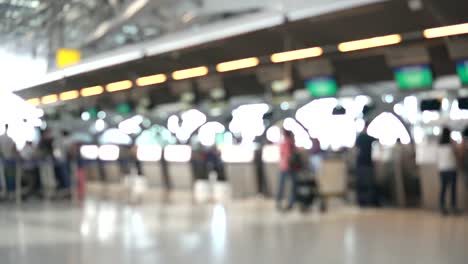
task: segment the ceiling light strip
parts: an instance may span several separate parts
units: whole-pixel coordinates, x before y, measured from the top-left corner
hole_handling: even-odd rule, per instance
[[[57,94],[49,94],[51,95],[43,96],[41,99],[41,103],[44,104],[49,104],[54,103],[58,101],[58,97]]]
[[[206,66],[202,66],[198,67],[175,71],[172,74],[172,78],[175,80],[179,80],[197,77],[203,76],[208,74],[209,71],[207,67]]]
[[[237,60],[226,62],[220,63],[216,65],[216,70],[219,72],[225,72],[237,70],[254,67],[258,65],[260,61],[257,57],[250,57],[252,58],[248,58]]]
[[[145,86],[163,83],[166,82],[167,78],[168,77],[164,74],[155,74],[157,75],[153,75],[141,77],[136,80],[136,84],[141,87],[141,86]]]
[[[384,46],[392,45],[400,43],[402,39],[401,35],[397,34],[391,34],[393,35],[382,36],[365,39],[359,40],[340,43],[338,46],[338,50],[341,52],[348,52],[352,51],[372,48]]]
[[[467,34],[468,32],[468,23],[463,23],[465,24],[459,24],[441,27],[432,28],[424,30],[423,32],[423,36],[428,39],[435,38],[451,36],[456,35]]]
[[[133,86],[132,82],[129,80],[124,80],[122,81],[121,81],[110,83],[106,85],[106,91],[109,92],[113,92],[120,91],[124,90],[129,89]]]
[[[79,96],[79,91],[77,90],[73,90],[71,91],[63,92],[59,94],[59,99],[62,101],[72,100],[78,98]]]
[[[303,59],[321,56],[323,53],[323,49],[320,47],[314,47],[310,48],[302,49],[272,54],[270,58],[271,62],[276,63],[278,63],[290,61]]]
[[[94,87],[90,87],[81,89],[81,93],[80,91],[82,97],[86,97],[91,96],[102,94],[104,90],[102,86],[92,86]]]

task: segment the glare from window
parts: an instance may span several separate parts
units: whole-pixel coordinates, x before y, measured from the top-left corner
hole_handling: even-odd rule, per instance
[[[99,150],[98,146],[94,145],[85,145],[80,147],[80,154],[82,158],[89,160],[95,160],[97,159],[99,154]]]
[[[313,148],[312,147],[312,141],[309,136],[307,132],[297,121],[292,118],[286,118],[283,123],[283,126],[285,130],[291,131],[294,135],[295,144],[297,147],[301,147],[307,149]]]
[[[266,134],[267,140],[268,140],[272,143],[279,143],[281,139],[281,131],[279,127],[277,126],[271,126],[271,127],[267,129]]]
[[[250,145],[243,144],[241,145],[227,145],[222,148],[221,153],[221,157],[224,162],[235,163],[246,163],[253,162],[254,158],[254,150],[252,146]]]
[[[160,160],[162,156],[162,149],[160,146],[156,145],[141,145],[143,146],[138,146],[137,151],[137,159],[141,161],[152,162],[160,161]]]
[[[190,146],[188,145],[169,145],[164,148],[164,157],[166,161],[171,162],[186,162],[190,161],[191,157],[192,150]]]
[[[118,129],[116,128],[105,130],[99,139],[99,144],[106,144],[125,145],[129,145],[133,142],[130,136],[124,133]]]
[[[198,135],[201,144],[205,146],[213,146],[216,142],[216,135],[225,131],[225,126],[218,122],[207,122],[199,128]]]
[[[410,135],[400,120],[393,114],[388,112],[384,112],[379,115],[369,124],[368,131],[369,135],[378,139],[381,144],[390,146],[395,144],[398,138],[400,139],[402,144],[409,144],[411,141]]]
[[[103,145],[99,147],[99,159],[106,161],[114,161],[118,160],[120,152],[120,150],[118,146],[116,145]]]
[[[262,150],[262,161],[266,163],[275,163],[279,162],[280,158],[280,153],[279,146],[275,144],[276,145],[272,144],[273,145],[265,145]]]
[[[106,124],[104,120],[100,119],[96,120],[94,128],[95,128],[96,132],[101,132],[106,128]]]
[[[183,142],[187,142],[191,135],[202,125],[206,122],[206,115],[200,111],[196,109],[191,109],[182,113],[180,119],[177,115],[173,115],[169,117],[167,124],[168,130],[175,134],[178,139]]]
[[[242,144],[248,144],[253,142],[257,136],[261,136],[265,131],[265,127],[263,119],[263,116],[268,112],[269,108],[268,104],[261,103],[259,104],[252,104],[242,105],[232,111],[232,120],[229,125],[229,129],[233,134],[242,136]]]
[[[140,125],[143,121],[143,117],[141,115],[137,115],[133,117],[125,120],[119,123],[118,128],[124,133],[129,135],[132,134],[136,134],[140,133],[142,129],[141,129]]]

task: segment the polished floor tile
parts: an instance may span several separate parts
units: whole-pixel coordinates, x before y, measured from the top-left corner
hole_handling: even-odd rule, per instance
[[[205,263],[380,263],[468,263],[468,217],[441,217],[437,213],[418,210],[398,210],[394,209],[372,210],[360,210],[356,208],[337,205],[326,214],[311,212],[305,215],[295,212],[288,214],[277,213],[271,201],[253,200],[222,205],[193,205],[189,202],[163,204],[155,202],[137,206],[114,202],[89,200],[79,207],[63,203],[27,203],[19,209],[11,205],[0,205],[0,263],[47,263],[51,264],[130,263]]]

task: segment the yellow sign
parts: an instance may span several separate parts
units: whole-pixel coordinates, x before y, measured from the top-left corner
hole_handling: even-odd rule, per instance
[[[79,62],[81,58],[81,54],[79,50],[73,49],[72,49],[61,48],[56,51],[56,67],[58,68],[62,68],[75,64]]]

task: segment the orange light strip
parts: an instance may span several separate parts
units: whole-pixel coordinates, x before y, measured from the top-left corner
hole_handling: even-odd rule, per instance
[[[401,43],[402,39],[401,35],[397,34],[392,34],[394,35],[391,35],[376,37],[371,38],[347,42],[340,43],[338,46],[338,50],[341,52],[346,52],[365,49],[378,47],[391,45]]]
[[[71,100],[75,99],[79,97],[79,93],[78,90],[73,90],[71,91],[63,92],[59,94],[59,96],[60,100],[64,101]]]
[[[424,37],[428,39],[432,38],[436,38],[450,36],[463,34],[467,34],[468,32],[468,23],[463,23],[465,24],[460,24],[447,26],[428,29],[424,30],[423,33]]]
[[[129,80],[124,80],[122,81],[121,81],[110,83],[106,85],[106,91],[109,92],[114,92],[129,89],[133,86],[132,82]]]
[[[50,94],[52,95],[43,96],[41,99],[41,103],[44,104],[49,104],[54,103],[58,101],[58,97],[57,94]]]
[[[278,53],[271,55],[270,60],[274,63],[278,63],[296,60],[309,58],[321,56],[323,53],[323,49],[319,47],[311,47],[313,48],[308,48],[304,49],[289,51]]]
[[[27,102],[32,105],[34,106],[38,106],[40,103],[40,99],[38,98],[30,98],[32,99],[28,99]]]
[[[86,97],[95,95],[102,94],[104,90],[102,86],[92,86],[94,87],[90,87],[81,89],[81,93],[80,91],[82,97]]]
[[[172,74],[172,78],[175,80],[179,80],[197,77],[203,76],[208,74],[209,71],[207,67],[203,66],[199,66],[201,67],[198,67],[187,69],[175,71]]]
[[[157,75],[153,75],[141,77],[136,80],[136,84],[139,86],[146,86],[156,84],[164,83],[167,79],[166,75],[164,74],[155,74]]]
[[[256,57],[252,57],[250,58],[249,58],[237,60],[226,62],[220,63],[216,65],[216,70],[219,72],[225,72],[237,70],[254,67],[258,65],[260,60]]]

